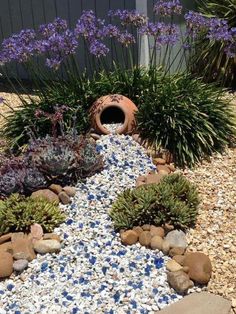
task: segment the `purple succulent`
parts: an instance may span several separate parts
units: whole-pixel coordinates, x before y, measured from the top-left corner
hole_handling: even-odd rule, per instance
[[[181,5],[179,0],[175,0],[169,1],[160,0],[155,4],[154,9],[155,14],[157,14],[163,16],[171,16],[174,14],[178,14],[178,15],[182,13],[182,9],[183,9],[182,5]]]

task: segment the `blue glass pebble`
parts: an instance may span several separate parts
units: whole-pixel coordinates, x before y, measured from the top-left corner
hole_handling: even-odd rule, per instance
[[[14,287],[14,285],[12,284],[8,284],[7,286],[7,290],[10,291],[12,291]]]

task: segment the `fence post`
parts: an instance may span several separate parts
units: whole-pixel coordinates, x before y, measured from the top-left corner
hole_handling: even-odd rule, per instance
[[[150,53],[149,48],[148,37],[147,35],[143,35],[137,34],[138,46],[138,64],[141,66],[148,67],[150,62]],[[141,13],[147,16],[148,16],[148,8],[147,1],[149,0],[136,0],[136,10]]]

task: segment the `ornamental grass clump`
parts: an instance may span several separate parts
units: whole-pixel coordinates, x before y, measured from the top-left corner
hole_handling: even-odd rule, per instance
[[[187,166],[191,167],[204,158],[215,152],[220,152],[229,144],[236,135],[235,115],[233,109],[224,97],[224,90],[221,90],[214,85],[203,83],[202,80],[194,78],[190,75],[184,74],[176,74],[169,77],[164,76],[156,90],[143,97],[136,116],[138,130],[142,138],[157,150],[161,149],[165,149],[171,154],[176,165],[183,167]]]
[[[145,224],[153,224],[158,226],[167,223],[173,224],[177,228],[186,229],[194,224],[197,216],[197,210],[199,202],[198,193],[195,186],[188,181],[182,174],[172,174],[163,178],[159,184],[154,184],[146,185],[133,189],[128,189],[118,196],[117,200],[114,203],[110,212],[110,216],[112,219],[117,230],[122,229],[126,229]]]
[[[21,195],[17,194],[12,194],[9,198],[0,201],[0,235],[10,232],[16,232],[21,231],[26,232],[30,231],[30,226],[35,223],[37,223],[41,225],[45,232],[52,232],[54,228],[60,225],[65,219],[65,215],[62,213],[57,204],[52,203],[40,198],[34,199],[30,197],[27,198]]]

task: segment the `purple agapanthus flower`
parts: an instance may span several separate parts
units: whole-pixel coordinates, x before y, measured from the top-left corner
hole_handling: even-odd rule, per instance
[[[192,11],[187,12],[184,17],[185,18],[187,30],[187,34],[193,37],[196,37],[196,35],[203,31],[205,31],[208,29],[209,23],[209,19],[205,17],[200,13]]]
[[[167,44],[173,45],[179,40],[180,34],[179,28],[177,25],[173,24],[168,24],[161,22],[154,23],[150,22],[148,24],[140,29],[139,33],[143,35],[145,34],[149,36],[153,36],[154,38],[155,43],[157,47]]]
[[[134,44],[136,42],[135,38],[132,34],[127,31],[124,32],[119,34],[121,35],[117,38],[118,42],[119,42],[123,45],[127,47],[131,44]]]
[[[97,40],[93,40],[90,45],[89,48],[90,53],[96,56],[97,57],[106,56],[109,52],[109,48],[104,44]]]
[[[118,17],[120,20],[122,25],[132,25],[138,27],[140,27],[146,24],[147,22],[147,17],[144,15],[135,10],[123,10],[117,9],[119,10],[111,10],[108,12],[108,16],[114,17]]]
[[[22,62],[26,62],[34,53],[34,42],[36,35],[35,31],[31,29],[25,29],[27,30],[22,30],[19,34],[15,34],[10,37],[9,38],[4,40],[2,44],[2,49],[0,55],[0,61],[1,63],[5,63],[13,61]]]
[[[231,28],[229,32],[230,32],[231,39],[230,37],[230,39],[226,44],[225,52],[229,58],[234,58],[236,55],[236,27],[232,27],[234,28]]]
[[[67,21],[58,17],[51,23],[40,25],[39,29],[39,33],[41,34],[43,38],[47,39],[53,35],[53,34],[63,32],[67,30],[68,28]]]
[[[230,33],[228,24],[226,20],[224,20],[217,18],[210,18],[208,21],[208,31],[207,38],[219,41],[223,40],[226,41],[231,39],[231,33]]]
[[[75,35],[78,37],[83,37],[89,41],[92,41],[96,39],[102,39],[104,36],[103,32],[105,24],[105,21],[96,17],[95,13],[91,10],[87,11],[83,11],[83,12],[80,18],[77,22],[75,29]]]
[[[181,5],[179,0],[174,0],[168,1],[160,0],[155,4],[154,9],[155,14],[157,14],[163,16],[170,16],[174,14],[178,14],[178,15],[182,13],[182,9],[183,9],[182,5]]]

